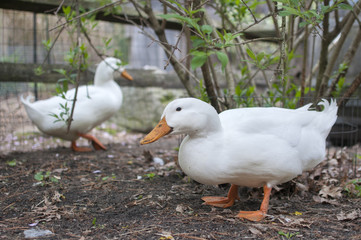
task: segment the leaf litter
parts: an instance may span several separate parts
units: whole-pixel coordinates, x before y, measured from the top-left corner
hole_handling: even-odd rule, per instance
[[[41,229],[50,230],[57,239],[96,239],[103,238],[128,239],[238,239],[242,238],[275,239],[282,239],[281,233],[294,238],[315,239],[356,239],[360,237],[361,227],[360,199],[357,195],[361,173],[360,163],[355,167],[351,149],[330,148],[326,159],[311,172],[305,173],[291,181],[281,185],[271,193],[269,214],[264,221],[257,223],[241,220],[235,217],[239,210],[255,210],[259,208],[262,198],[262,189],[240,188],[240,199],[231,208],[223,209],[202,205],[201,197],[213,195],[226,196],[229,186],[204,186],[193,181],[182,172],[177,163],[177,151],[173,149],[178,146],[179,139],[172,137],[166,137],[166,147],[160,143],[154,146],[141,147],[137,143],[141,136],[129,137],[134,140],[121,144],[110,144],[106,152],[75,153],[66,148],[55,148],[32,152],[16,152],[0,156],[0,192],[1,196],[0,209],[2,210],[0,235],[10,239],[23,239],[25,230],[37,228],[41,223]],[[33,185],[36,181],[33,176],[40,171],[49,172],[54,176],[59,177],[58,182],[50,182],[44,185]],[[7,161],[17,161],[16,166],[8,166]]]

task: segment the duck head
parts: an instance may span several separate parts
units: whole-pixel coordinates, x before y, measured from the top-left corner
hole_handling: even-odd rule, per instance
[[[210,105],[198,99],[192,98],[182,98],[173,101],[166,106],[163,113],[160,121],[154,129],[139,142],[143,145],[151,143],[168,134],[186,134],[192,136],[198,135],[200,136],[208,134],[213,131],[217,131],[222,127],[216,110]]]
[[[126,72],[125,68],[121,64],[121,60],[113,57],[108,57],[100,63],[97,67],[95,74],[94,80],[94,84],[97,85],[108,81],[113,80],[113,75],[114,71],[117,71],[121,73],[121,76],[128,80],[133,80],[133,78]]]

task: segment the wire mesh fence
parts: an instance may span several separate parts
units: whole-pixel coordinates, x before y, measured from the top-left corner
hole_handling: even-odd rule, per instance
[[[64,58],[76,42],[76,34],[68,27],[59,34],[59,29],[51,30],[51,28],[60,24],[59,17],[47,14],[38,14],[21,11],[0,9],[0,62],[23,63],[36,63],[61,64],[65,63]],[[94,64],[100,61],[97,52],[106,55],[114,56],[115,54],[120,55],[125,62],[129,63],[129,67],[134,68],[141,68],[146,65],[150,65],[162,68],[165,64],[164,59],[167,59],[162,48],[155,43],[142,33],[137,27],[130,25],[118,24],[102,21],[98,21],[91,26],[85,26],[91,29],[87,34],[91,41],[91,45],[86,36],[82,36],[83,42],[87,48],[90,64]],[[179,32],[172,30],[167,30],[166,35],[171,44],[175,43],[178,38]],[[46,45],[47,41],[55,44],[48,55]],[[179,44],[179,48],[184,48],[183,44]],[[165,70],[171,71],[173,68],[169,67]],[[152,32],[149,28],[143,31]],[[176,56],[181,52],[175,52]],[[97,48],[96,52],[93,47]],[[109,40],[109,44],[105,43]]]
[[[47,63],[58,64],[65,63],[64,57],[71,47],[74,40],[70,32],[60,35],[48,59],[44,58],[48,55],[42,42],[56,38],[58,31],[49,31],[50,27],[57,25],[58,18],[54,16],[18,11],[0,9],[0,62],[25,63],[42,63],[44,59]],[[14,151],[24,151],[37,150],[61,146],[69,146],[68,142],[46,136],[35,127],[28,118],[20,101],[21,94],[30,94],[34,88],[34,83],[8,82],[0,82],[0,153],[7,153]],[[113,55],[113,49],[119,49],[130,67],[142,68],[149,63],[160,68],[164,67],[164,54],[162,49],[142,34],[135,27],[109,23],[100,21],[94,30],[89,33],[93,45],[97,47],[101,53]],[[138,100],[131,102],[125,96],[125,104],[134,105],[142,105],[143,113],[134,111],[125,112],[121,110],[119,116],[128,114],[128,118],[121,118],[115,117],[93,130],[93,134],[102,140],[106,144],[110,142],[122,142],[134,137],[125,132],[129,130],[145,132],[145,128],[141,128],[143,123],[135,119],[137,114],[151,118],[157,121],[163,109],[160,105],[152,104],[155,97],[160,102],[166,102],[167,96],[175,97],[180,96],[185,92],[177,91],[164,93],[162,89],[154,90],[150,95],[148,90],[135,93],[133,88],[129,88],[125,90],[131,95],[138,95]],[[357,162],[360,158],[360,145],[361,99],[349,99],[347,103],[339,108],[339,117],[328,138],[329,144],[342,149],[347,147],[354,159],[354,168],[358,167]],[[298,107],[301,102],[296,99],[285,99],[276,102],[269,98],[243,98],[238,100],[240,106],[248,107],[253,106],[271,106]],[[38,99],[44,99],[50,97],[54,93],[55,85],[38,83]],[[99,59],[94,51],[88,44],[90,59],[90,64],[98,63]],[[167,31],[167,37],[176,41],[178,33],[177,31]],[[112,37],[112,48],[104,48],[104,41]],[[304,103],[310,102],[310,99],[305,99]]]

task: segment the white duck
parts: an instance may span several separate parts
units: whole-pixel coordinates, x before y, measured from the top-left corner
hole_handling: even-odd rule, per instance
[[[55,96],[48,99],[34,102],[30,102],[31,95],[24,99],[21,95],[21,100],[25,107],[27,114],[32,121],[43,133],[66,140],[71,141],[71,148],[75,151],[91,151],[91,148],[77,146],[76,141],[80,136],[90,140],[96,150],[106,149],[104,145],[100,143],[98,139],[91,135],[87,134],[95,127],[108,119],[116,113],[121,107],[123,98],[121,89],[118,84],[114,81],[113,74],[115,70],[119,71],[124,78],[132,81],[132,78],[121,65],[121,60],[112,57],[108,57],[97,66],[94,79],[94,85],[79,87],[73,115],[73,119],[69,132],[67,130],[67,124],[63,121],[56,121],[56,118],[52,114],[60,115],[64,110],[60,107],[60,104],[64,105],[67,102],[69,108],[72,109],[72,100],[75,94],[75,88],[66,92],[66,100],[59,96]]]
[[[323,112],[309,111],[310,104],[294,110],[279,108],[243,108],[224,111],[218,115],[215,109],[210,105],[200,100],[192,98],[184,98],[175,100],[168,104],[164,111],[159,124],[146,136],[141,140],[140,144],[148,144],[169,133],[176,134],[187,134],[180,146],[178,159],[180,167],[188,176],[201,183],[211,185],[228,183],[232,184],[227,197],[202,197],[206,204],[221,207],[228,207],[233,205],[235,199],[239,199],[238,194],[238,186],[259,187],[264,187],[264,197],[259,211],[242,211],[236,216],[254,221],[260,221],[266,216],[272,187],[290,180],[299,175],[304,171],[311,169],[321,162],[325,156],[325,140],[337,118],[337,106],[335,101],[328,102],[324,100],[318,104],[324,106]]]

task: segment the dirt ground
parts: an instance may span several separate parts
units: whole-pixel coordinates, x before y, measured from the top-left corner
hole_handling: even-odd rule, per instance
[[[353,164],[353,159],[345,150],[329,149],[328,159],[318,166],[315,170],[273,190],[268,215],[262,222],[256,223],[236,218],[237,212],[241,210],[255,210],[259,208],[262,197],[261,189],[240,188],[240,201],[228,209],[223,209],[202,205],[201,196],[219,195],[226,196],[229,186],[206,186],[196,183],[185,176],[176,163],[179,138],[167,137],[152,145],[140,146],[137,142],[141,136],[133,142],[120,144],[107,144],[108,150],[85,153],[75,153],[68,148],[62,147],[26,152],[17,152],[0,156],[0,239],[24,239],[26,229],[50,230],[49,235],[36,239],[249,239],[361,239],[361,198],[356,198],[358,184],[346,185],[352,178],[360,178],[360,167]],[[164,165],[155,164],[160,159],[164,161]]]

